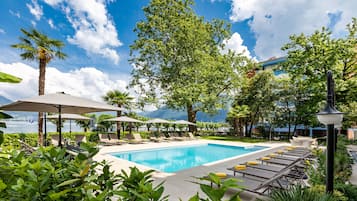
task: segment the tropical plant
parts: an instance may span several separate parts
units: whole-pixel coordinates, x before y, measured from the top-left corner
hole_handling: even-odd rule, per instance
[[[85,116],[91,118],[91,120],[75,120],[76,124],[80,126],[80,127],[84,129],[84,132],[88,132],[92,123],[96,123],[95,122],[91,122],[94,118],[94,120],[96,119],[96,115],[94,114],[86,114],[82,115]]]
[[[136,200],[145,201],[143,200],[152,201],[161,201],[168,200],[168,195],[163,196],[164,189],[163,182],[155,186],[153,184],[153,180],[151,175],[154,170],[150,170],[142,172],[135,167],[130,167],[130,174],[122,170],[121,174],[119,176],[122,182],[119,186],[118,191],[115,193],[120,196],[119,201],[131,201]]]
[[[130,108],[130,107],[132,104],[133,97],[131,97],[130,98],[129,93],[123,92],[121,92],[117,90],[112,90],[114,91],[108,91],[105,96],[103,96],[104,101],[112,105],[115,105],[119,107]],[[117,131],[118,139],[120,139],[120,134],[121,122],[117,121]],[[120,117],[122,111],[117,111],[117,117]]]
[[[17,83],[21,82],[22,79],[6,73],[0,72],[0,82],[13,83]]]
[[[239,195],[241,191],[240,190],[241,187],[237,184],[238,180],[231,178],[223,180],[215,174],[211,172],[208,176],[199,178],[195,178],[201,180],[206,181],[205,183],[194,182],[192,182],[200,185],[200,188],[205,194],[208,198],[201,198],[198,193],[189,199],[189,201],[222,201],[224,196],[228,189],[235,189],[238,191],[232,195],[229,199],[231,201],[240,201]],[[207,184],[207,181],[212,184]]]
[[[39,62],[39,85],[38,94],[43,95],[45,91],[45,79],[46,65],[54,58],[64,59],[67,56],[61,50],[64,45],[64,43],[58,40],[52,39],[45,35],[34,29],[27,31],[25,29],[21,29],[21,31],[24,35],[24,37],[20,37],[20,43],[12,45],[13,48],[19,49],[24,52],[20,54],[21,58],[25,60],[31,60],[31,61],[35,60]],[[40,112],[38,116],[38,143],[41,147],[43,143],[43,114]]]
[[[22,79],[6,73],[0,72],[0,82],[13,83],[17,83],[21,82]],[[12,116],[5,113],[1,111],[0,112],[0,120],[3,119],[13,118],[12,117]],[[0,145],[2,144],[4,140],[3,132],[4,131],[0,130]],[[6,128],[6,123],[0,121],[0,128]]]
[[[114,123],[110,121],[105,121],[108,119],[113,118],[113,116],[108,114],[102,114],[100,115],[99,115],[96,121],[97,123],[97,130],[108,132],[108,130],[112,127]]]

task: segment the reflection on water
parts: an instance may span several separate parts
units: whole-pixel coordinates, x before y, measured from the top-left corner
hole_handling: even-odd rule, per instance
[[[38,125],[37,121],[3,121],[7,123],[6,124],[7,128],[2,128],[2,130],[6,133],[34,133],[38,132]],[[55,124],[51,123],[52,122],[47,122],[47,132],[56,132],[56,128]],[[84,131],[83,130],[83,129],[76,125],[76,124],[73,120],[71,123],[71,128],[72,132]],[[64,125],[62,128],[62,132],[69,132],[70,128],[70,122],[65,120]]]

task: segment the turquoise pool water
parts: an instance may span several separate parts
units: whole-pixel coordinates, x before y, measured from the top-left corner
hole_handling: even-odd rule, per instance
[[[201,144],[203,145],[186,146],[174,147],[155,149],[149,149],[137,151],[123,152],[119,152],[111,154],[116,157],[137,163],[143,165],[165,172],[171,173],[208,163],[252,152],[263,149],[268,147],[258,146],[246,147],[232,146],[223,145],[215,144]]]

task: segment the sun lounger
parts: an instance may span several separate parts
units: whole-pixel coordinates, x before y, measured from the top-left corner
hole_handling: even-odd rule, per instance
[[[79,146],[82,142],[86,142],[87,140],[86,141],[86,136],[84,135],[75,135],[75,144]]]
[[[250,165],[246,163],[247,166],[252,168],[265,170],[275,172],[279,172],[283,170],[284,168],[284,166],[276,166],[268,165],[260,164],[254,165]]]
[[[237,173],[241,174],[244,177],[249,176],[250,178],[252,177],[256,179],[256,178],[263,179],[268,179],[272,178],[275,174],[270,171],[266,170],[251,168],[252,167],[247,167],[244,169],[239,169],[235,167],[231,167],[233,168],[229,168],[227,169],[233,171],[233,176],[236,176]]]
[[[125,141],[121,140],[118,139],[116,135],[117,134],[99,134],[99,142],[103,144],[104,145],[119,145],[125,143]]]
[[[57,146],[59,142],[59,135],[57,134],[53,134],[55,135],[51,135],[51,144],[55,146]],[[63,135],[61,139],[62,143],[64,143],[65,142],[63,137]]]
[[[127,134],[126,136],[128,140],[129,144],[141,144],[145,142],[149,142],[148,141],[147,139],[142,139],[140,134],[136,133],[134,134]]]

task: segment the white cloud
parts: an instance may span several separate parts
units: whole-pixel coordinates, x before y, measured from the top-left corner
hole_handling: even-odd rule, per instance
[[[16,18],[21,18],[21,16],[19,12],[17,11],[8,10],[10,11],[8,12],[12,15],[18,17]]]
[[[5,34],[7,32],[5,30],[0,28],[0,34]]]
[[[34,28],[36,25],[36,21],[32,20],[31,19],[31,23]]]
[[[30,4],[26,4],[26,5],[29,10],[31,14],[35,16],[36,20],[40,20],[43,14],[43,12],[42,7],[38,4],[37,0],[32,0],[32,5]]]
[[[52,19],[48,19],[48,23],[52,29],[55,29],[56,28],[54,24]]]
[[[328,26],[330,22],[329,14],[341,13],[341,18],[337,22],[333,28],[333,32],[339,34],[344,32],[347,23],[351,22],[352,17],[356,17],[355,10],[357,7],[357,1],[333,0],[326,1],[314,0],[292,0],[288,1],[284,0],[252,0],[248,1],[236,0],[232,0],[232,12],[230,18],[233,22],[237,22],[246,20],[250,20],[249,25],[251,29],[255,34],[256,40],[256,45],[254,49],[255,54],[261,59],[266,59],[275,56],[280,56],[284,54],[280,49],[283,45],[289,41],[289,36],[293,34],[298,34],[302,33],[309,34],[323,26]]]
[[[74,1],[66,0],[45,0],[45,2],[52,6],[61,6],[66,15],[68,20],[71,24],[75,31],[74,36],[68,36],[68,41],[86,50],[88,53],[97,54],[110,59],[116,64],[119,62],[119,56],[115,48],[121,46],[122,44],[118,39],[118,35],[113,21],[107,11],[105,1],[99,0],[78,0]]]
[[[46,82],[45,93],[53,93],[61,91],[76,96],[88,98],[93,100],[102,101],[102,97],[107,91],[115,89],[122,91],[127,91],[126,88],[129,80],[116,79],[110,79],[108,75],[99,70],[94,67],[82,67],[82,68],[67,72],[63,72],[53,67],[46,67]],[[0,71],[14,75],[22,78],[22,82],[18,84],[0,83],[1,95],[12,100],[17,100],[22,98],[26,98],[38,95],[38,69],[19,62],[8,64],[0,62]],[[126,77],[129,79],[129,76]]]
[[[236,32],[232,34],[231,38],[224,40],[223,42],[225,45],[225,47],[223,51],[221,52],[225,53],[228,52],[228,48],[229,49],[237,53],[241,53],[249,58],[251,58],[250,52],[249,51],[247,47],[243,45],[243,40],[240,35],[240,34]]]

